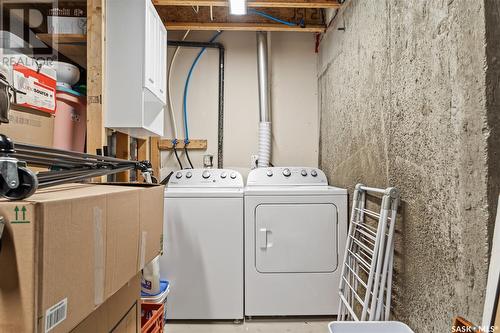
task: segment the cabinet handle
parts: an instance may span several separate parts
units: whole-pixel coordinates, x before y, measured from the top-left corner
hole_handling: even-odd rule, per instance
[[[153,84],[154,84],[154,79],[153,81],[150,77],[148,80]]]

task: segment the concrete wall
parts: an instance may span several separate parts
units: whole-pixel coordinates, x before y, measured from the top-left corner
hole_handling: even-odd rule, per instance
[[[273,145],[272,161],[274,165],[293,165],[318,166],[319,122],[316,69],[317,65],[317,55],[314,51],[314,35],[306,33],[271,33],[271,69]],[[238,169],[246,174],[250,166],[251,154],[258,154],[258,123],[259,119],[256,44],[256,36],[254,32],[224,32],[218,40],[226,47],[225,77],[224,167]],[[203,154],[208,153],[217,154],[218,50],[208,50],[200,60],[192,76],[188,96],[188,114],[190,139],[208,139],[208,151],[189,153],[196,167],[201,167]],[[182,96],[187,73],[199,49],[183,49],[179,53],[172,74],[172,95],[179,131],[179,138],[184,139],[182,108]],[[178,167],[171,153],[162,153],[162,176]],[[187,39],[195,41],[209,41],[213,32],[193,32]],[[166,117],[166,138],[172,138],[172,121]],[[169,40],[180,40],[182,35],[169,32]],[[169,61],[174,49],[169,47]],[[213,164],[217,165],[216,157]]]
[[[450,332],[452,316],[461,315],[480,324],[485,290],[492,221],[496,209],[493,197],[498,198],[499,129],[498,108],[499,95],[498,80],[498,5],[493,1],[486,2],[489,19],[485,21],[485,2],[461,0],[450,1],[390,0],[370,1],[350,0],[338,15],[332,28],[322,41],[318,67],[321,123],[320,146],[320,165],[327,173],[332,184],[351,189],[358,182],[380,187],[397,186],[402,194],[401,216],[397,238],[397,253],[393,304],[395,318],[406,322],[417,332]],[[486,48],[487,29],[488,38],[493,44]],[[495,87],[486,86],[487,81]]]

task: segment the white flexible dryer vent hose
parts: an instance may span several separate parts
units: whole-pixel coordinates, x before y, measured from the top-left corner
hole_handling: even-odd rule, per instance
[[[258,167],[267,167],[270,165],[271,151],[272,142],[271,141],[271,122],[259,122],[259,150],[258,163]]]

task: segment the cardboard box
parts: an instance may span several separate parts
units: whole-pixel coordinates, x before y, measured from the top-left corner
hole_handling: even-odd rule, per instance
[[[138,274],[116,293],[107,300],[93,312],[82,322],[70,333],[106,333],[110,332],[117,333],[133,333],[140,332],[140,327],[141,323],[140,318],[140,280],[141,282],[140,274]]]
[[[6,124],[0,124],[0,133],[8,136],[16,142],[29,143],[35,143],[42,146],[51,147],[53,146],[54,125],[54,117],[48,114],[37,111],[17,110],[11,108],[9,112],[9,117],[10,123]]]
[[[56,71],[52,68],[44,64],[40,64],[35,60],[23,55],[17,55],[12,64],[12,83],[15,88],[26,94],[17,94],[16,104],[23,107],[34,109],[51,114],[55,113],[56,107]]]
[[[0,214],[7,220],[2,240],[0,259],[0,332],[68,332],[123,286],[161,251],[163,216],[163,187],[139,184],[126,186],[86,184],[70,184],[46,189],[38,192],[27,200],[15,202],[0,201]]]

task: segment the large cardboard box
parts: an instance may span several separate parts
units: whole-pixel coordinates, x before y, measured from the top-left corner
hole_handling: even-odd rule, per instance
[[[8,136],[15,142],[30,143],[34,143],[41,146],[49,147],[53,147],[54,125],[54,116],[39,111],[29,110],[19,110],[11,108],[9,112],[9,119],[10,123],[6,124],[0,124],[0,133]]]
[[[141,313],[140,308],[141,304],[140,297],[140,274],[138,274],[116,293],[107,300],[93,312],[82,322],[70,333],[106,333],[110,332],[117,333],[135,333],[140,332],[140,327],[141,323],[140,316]]]
[[[15,202],[0,201],[0,213],[6,220],[0,255],[0,332],[68,332],[123,286],[161,251],[163,216],[163,186],[128,186],[84,184],[71,184],[46,189],[38,192],[27,200]]]

